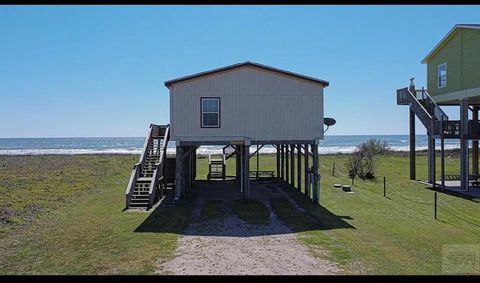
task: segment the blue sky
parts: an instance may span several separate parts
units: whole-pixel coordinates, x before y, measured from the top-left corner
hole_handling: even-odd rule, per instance
[[[169,123],[169,106],[168,90],[163,86],[164,81],[186,75],[244,61],[252,61],[331,81],[325,92],[325,115],[336,118],[337,124],[328,131],[329,135],[358,134],[408,134],[408,108],[396,105],[395,90],[407,86],[410,77],[415,77],[417,86],[425,85],[426,66],[419,62],[456,23],[479,23],[480,6],[144,6],[16,6],[0,6],[0,137],[49,137],[144,136],[150,123]],[[458,111],[454,108],[446,111],[454,119]],[[425,133],[418,120],[417,134]]]

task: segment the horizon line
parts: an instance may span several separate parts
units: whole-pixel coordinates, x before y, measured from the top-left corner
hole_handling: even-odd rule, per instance
[[[145,136],[56,136],[42,136],[38,137],[0,137],[0,139],[46,139],[65,138],[145,138]],[[408,136],[409,134],[407,133],[405,134],[341,134],[329,135],[325,135],[325,137],[332,136]],[[416,136],[423,135],[427,135],[426,133],[424,134],[416,134]]]

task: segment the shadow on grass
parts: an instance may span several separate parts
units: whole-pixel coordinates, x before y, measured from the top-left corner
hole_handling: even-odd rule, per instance
[[[437,185],[434,189],[433,186],[429,185],[430,186],[425,186],[425,188],[433,192],[437,191],[436,192],[452,196],[459,197],[463,199],[478,203],[480,198],[480,188],[478,187],[474,187],[470,186],[469,191],[464,192],[460,190],[459,186],[451,186],[444,189],[443,190],[441,185]]]
[[[149,215],[133,232],[167,233],[182,234],[190,222],[195,201],[198,195],[194,192],[190,192],[177,206],[164,206],[160,205],[153,210]]]
[[[135,232],[166,233],[173,233],[185,235],[237,237],[246,237],[288,234],[294,232],[317,230],[348,229],[356,229],[344,220],[352,220],[351,216],[338,216],[325,208],[307,201],[304,195],[289,188],[288,194],[301,207],[306,211],[299,211],[285,196],[279,189],[272,189],[272,183],[258,184],[251,187],[252,195],[258,197],[258,200],[244,201],[238,198],[237,188],[221,181],[202,182],[188,194],[177,206],[164,207],[159,205],[135,230]],[[198,218],[192,216],[199,212],[205,217]],[[277,217],[280,221],[271,221],[270,210],[273,218]],[[219,208],[221,203],[227,206],[225,210]],[[220,194],[218,186],[222,186]],[[222,215],[218,215],[218,211],[222,211]]]

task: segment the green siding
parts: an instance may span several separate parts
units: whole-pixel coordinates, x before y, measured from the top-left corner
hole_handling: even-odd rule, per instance
[[[444,94],[458,91],[468,89],[480,87],[480,30],[468,29],[460,29],[430,60],[427,65],[427,89],[432,96]],[[441,88],[438,87],[438,64],[447,63],[447,87]]]
[[[427,89],[432,96],[456,91],[461,89],[461,32],[457,32],[446,45],[442,47],[434,57],[428,62],[427,71]],[[443,63],[447,63],[447,86],[443,88],[438,88],[438,65]]]
[[[462,31],[462,39],[463,73],[463,88],[467,89],[476,88],[480,87],[480,30],[468,30],[466,29]]]

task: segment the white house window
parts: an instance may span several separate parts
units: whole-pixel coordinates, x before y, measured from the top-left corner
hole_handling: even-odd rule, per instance
[[[443,63],[438,66],[438,87],[441,88],[446,87],[447,85],[447,63]]]
[[[220,126],[220,98],[216,97],[210,97],[206,98],[201,98],[201,126],[202,128],[206,127],[211,128],[219,128]]]

